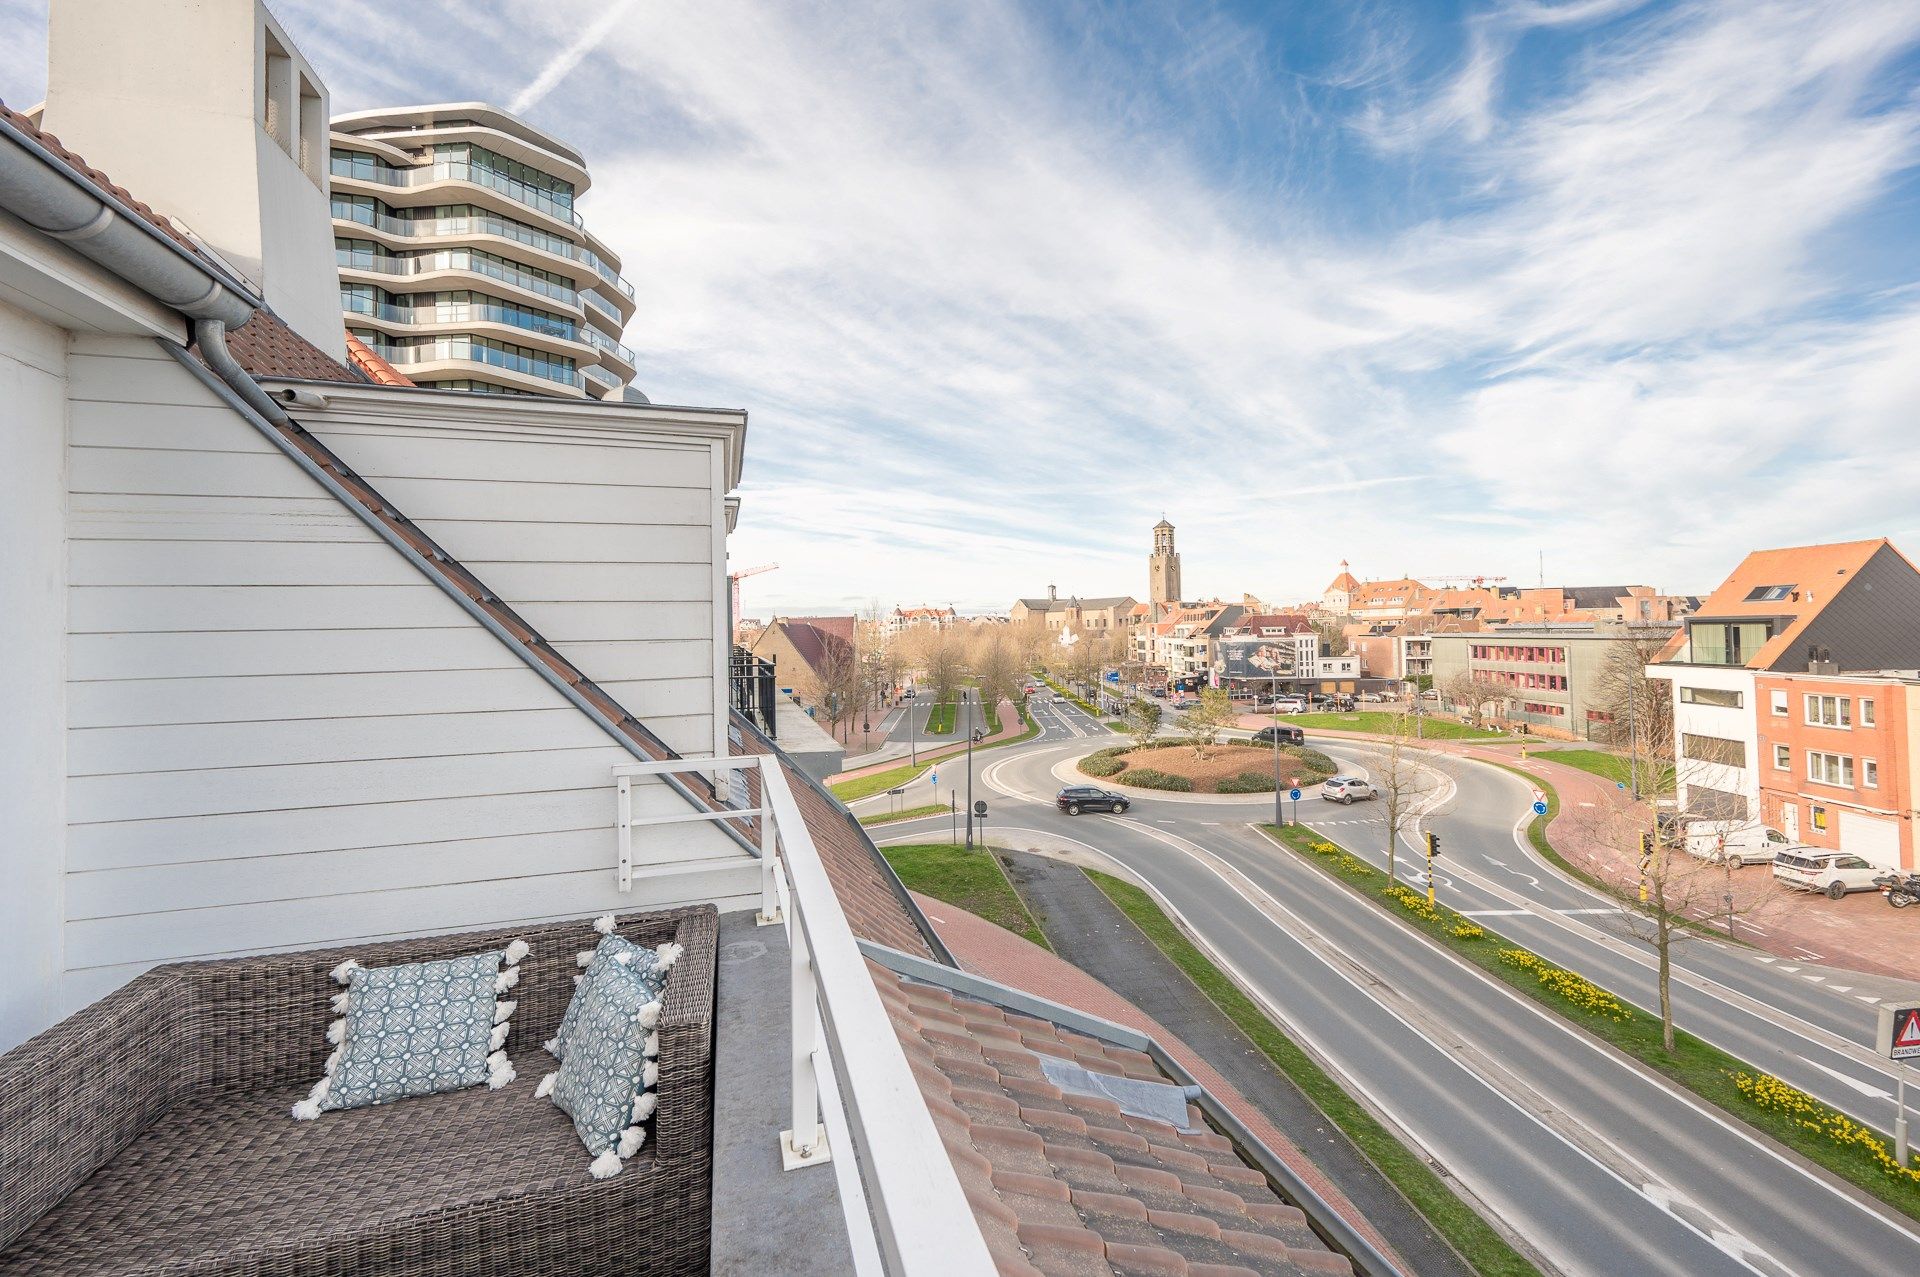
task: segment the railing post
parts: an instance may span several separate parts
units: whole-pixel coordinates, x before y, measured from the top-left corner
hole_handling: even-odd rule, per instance
[[[762,902],[760,911],[756,916],[757,925],[764,926],[780,924],[783,919],[776,878],[777,871],[778,829],[769,799],[768,784],[768,767],[765,756],[761,756],[759,836],[760,844]]]
[[[818,1080],[813,1057],[819,1042],[816,977],[799,907],[790,895],[793,916],[787,930],[790,950],[791,1004],[790,1082],[792,1127],[781,1134],[783,1168],[790,1170],[831,1160],[825,1127],[819,1120]]]

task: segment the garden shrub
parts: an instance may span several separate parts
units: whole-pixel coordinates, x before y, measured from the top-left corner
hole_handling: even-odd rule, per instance
[[[1190,779],[1149,768],[1136,768],[1128,771],[1124,783],[1144,788],[1177,792],[1192,792],[1192,783]]]
[[[1224,794],[1236,794],[1270,792],[1275,788],[1274,778],[1270,775],[1251,772],[1244,772],[1236,776],[1222,779],[1216,786],[1217,792]]]
[[[1083,759],[1079,765],[1079,770],[1085,774],[1096,777],[1111,777],[1125,769],[1126,765],[1120,758],[1103,754],[1096,754]]]

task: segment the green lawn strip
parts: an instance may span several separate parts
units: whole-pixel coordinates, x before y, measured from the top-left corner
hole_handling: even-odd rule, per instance
[[[954,730],[956,706],[952,699],[943,699],[935,704],[928,715],[925,730],[929,735],[950,735]]]
[[[1160,909],[1149,894],[1124,880],[1092,870],[1084,871],[1135,925],[1264,1053],[1277,1070],[1299,1087],[1476,1271],[1489,1277],[1537,1277],[1538,1271],[1431,1169],[1424,1159],[1398,1139],[1274,1023],[1244,991],[1214,965]]]
[[[1600,750],[1588,749],[1535,750],[1532,756],[1586,771],[1601,778],[1617,784],[1630,782],[1632,778],[1632,761],[1628,757]],[[1642,764],[1642,778],[1651,784],[1654,778],[1649,774],[1650,769]]]
[[[1704,1100],[1913,1218],[1920,1219],[1920,1180],[1901,1180],[1884,1170],[1864,1144],[1838,1142],[1799,1117],[1755,1106],[1741,1094],[1735,1075],[1764,1076],[1763,1071],[1684,1031],[1676,1030],[1676,1051],[1665,1052],[1660,1018],[1582,980],[1577,983],[1599,990],[1601,997],[1569,996],[1547,986],[1536,973],[1501,960],[1500,950],[1525,950],[1484,926],[1441,905],[1430,919],[1389,898],[1386,874],[1339,850],[1330,855],[1313,851],[1313,844],[1335,845],[1321,835],[1297,826],[1262,826],[1267,835],[1392,916]],[[1455,927],[1479,931],[1479,935],[1456,936]]]
[[[1001,729],[1000,721],[997,704],[983,701],[982,706],[984,714],[985,725],[988,735],[997,735]]]
[[[1357,711],[1352,713],[1320,712],[1282,716],[1285,723],[1307,729],[1337,730],[1387,735],[1394,731],[1396,715],[1381,711]],[[1451,720],[1432,717],[1423,717],[1420,737],[1409,740],[1473,740],[1508,739],[1504,734],[1475,729]]]
[[[833,783],[828,788],[843,803],[849,803],[910,783],[931,767],[934,762],[911,763]]]
[[[1046,948],[1051,948],[1005,874],[996,851],[984,849],[970,851],[951,843],[921,843],[882,847],[882,853],[908,889],[945,901]]]
[[[1103,724],[1109,731],[1120,734],[1126,734],[1127,730],[1126,724],[1119,720],[1107,720]]]
[[[929,815],[949,813],[950,808],[947,804],[935,803],[906,808],[896,812],[872,813],[858,816],[859,823],[868,826],[879,825],[918,818]]]

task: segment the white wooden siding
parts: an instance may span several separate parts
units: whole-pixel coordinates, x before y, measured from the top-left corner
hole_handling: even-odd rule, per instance
[[[68,451],[69,497],[64,1005],[79,1006],[156,962],[442,931],[700,900],[744,906],[757,890],[757,862],[711,826],[678,824],[644,838],[634,892],[616,891],[612,766],[630,755],[194,380],[146,344],[80,342],[70,359],[73,429]],[[714,723],[711,565],[688,518],[712,493],[679,485],[689,472],[674,449],[599,448],[588,468],[603,480],[651,475],[647,484],[489,481],[471,486],[427,451],[418,478],[389,484],[359,457],[361,437],[332,443],[403,507],[403,482],[475,517],[427,528],[457,555],[461,527],[485,553],[469,566],[519,607],[490,565],[529,589],[528,620],[566,638],[573,658],[679,749],[706,753]],[[500,455],[505,475],[566,472],[557,448],[431,439],[462,466]],[[549,495],[574,514],[624,509],[632,522],[553,534],[538,526],[537,508],[491,508],[501,490]],[[686,811],[685,800],[655,782],[635,786],[641,811]],[[605,570],[575,557],[597,549],[614,558]]]

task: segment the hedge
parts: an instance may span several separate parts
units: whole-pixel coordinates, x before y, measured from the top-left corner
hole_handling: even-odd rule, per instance
[[[1236,794],[1270,792],[1276,788],[1272,775],[1249,772],[1245,772],[1235,776],[1220,780],[1216,786],[1216,792],[1224,794]]]
[[[1125,769],[1126,764],[1118,758],[1094,755],[1082,760],[1078,769],[1085,774],[1097,777],[1111,777]]]
[[[1177,792],[1191,792],[1193,786],[1190,779],[1149,768],[1135,768],[1127,771],[1124,783],[1138,787]]]

